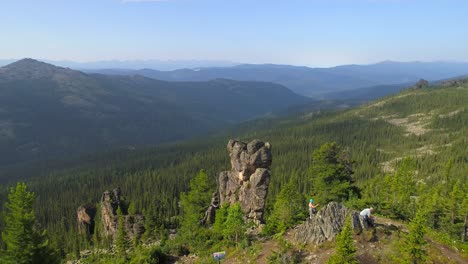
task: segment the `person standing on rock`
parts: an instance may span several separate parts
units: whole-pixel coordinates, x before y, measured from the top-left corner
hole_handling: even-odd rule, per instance
[[[317,213],[317,209],[316,208],[320,205],[318,204],[314,204],[314,200],[311,198],[309,201],[309,207],[310,219],[312,219],[312,216],[316,214]]]
[[[370,207],[365,209],[360,212],[360,216],[367,225],[373,227],[374,225],[374,216],[373,218],[372,214],[374,210],[373,207]]]

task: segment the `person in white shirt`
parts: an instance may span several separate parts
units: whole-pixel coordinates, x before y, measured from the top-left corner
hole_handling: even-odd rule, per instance
[[[369,226],[373,227],[374,225],[374,216],[373,218],[372,214],[374,210],[372,207],[364,209],[360,212],[360,216],[368,225]]]

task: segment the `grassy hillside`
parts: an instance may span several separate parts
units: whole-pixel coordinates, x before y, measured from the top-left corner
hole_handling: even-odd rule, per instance
[[[378,184],[383,181],[386,174],[392,175],[404,157],[413,157],[416,163],[415,181],[420,188],[413,192],[416,196],[448,189],[454,181],[460,181],[462,190],[466,190],[468,167],[467,157],[468,149],[468,108],[468,81],[463,81],[447,87],[443,86],[420,89],[406,90],[395,96],[385,98],[355,109],[328,113],[310,112],[286,118],[261,120],[244,124],[237,129],[215,137],[140,151],[123,151],[112,156],[96,157],[84,167],[54,172],[46,177],[30,181],[30,186],[38,195],[36,205],[40,222],[46,226],[54,239],[66,241],[67,236],[75,227],[75,210],[81,204],[98,200],[103,190],[120,186],[129,200],[135,203],[138,212],[156,202],[164,206],[165,217],[175,216],[178,212],[177,204],[180,192],[187,190],[189,180],[201,169],[205,169],[214,180],[219,172],[230,167],[225,145],[230,137],[246,140],[257,138],[270,142],[273,147],[272,177],[267,205],[271,209],[276,195],[292,175],[298,176],[297,188],[305,195],[311,195],[309,168],[313,151],[326,142],[335,141],[348,150],[355,161],[354,166],[356,185],[362,189],[362,204],[372,203],[382,207],[381,213],[385,213]],[[73,246],[67,242],[63,246],[68,249]],[[451,164],[449,172],[446,167]]]

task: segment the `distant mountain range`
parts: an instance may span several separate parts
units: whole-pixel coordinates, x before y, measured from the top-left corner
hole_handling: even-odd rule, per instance
[[[99,74],[89,74],[56,66],[30,59],[24,59],[0,68],[0,165],[49,157],[61,157],[125,146],[138,146],[179,140],[215,130],[227,125],[263,116],[292,106],[311,102],[308,98],[297,95],[282,85],[264,82],[238,81],[219,79],[202,82],[171,82],[155,80],[141,76],[111,76]]]
[[[64,60],[41,60],[41,61],[61,67],[66,67],[78,70],[95,69],[123,69],[127,70],[148,68],[167,71],[185,68],[212,67],[226,67],[240,64],[235,62],[220,60],[113,60],[101,61],[83,62],[79,62]],[[17,61],[9,59],[10,60],[0,60],[0,66],[4,66]]]
[[[236,80],[263,81],[281,84],[299,94],[319,98],[326,94],[375,86],[404,84],[416,82],[420,79],[425,79],[430,81],[443,79],[468,74],[468,63],[454,62],[400,62],[386,61],[381,63],[366,65],[347,65],[328,68],[312,68],[296,66],[265,64],[256,65],[248,64],[225,67],[218,67],[191,69],[182,69],[171,71],[160,71],[151,69],[129,70],[104,69],[92,71],[98,73],[120,75],[140,75],[156,79],[170,81],[205,81],[220,78],[224,78]]]

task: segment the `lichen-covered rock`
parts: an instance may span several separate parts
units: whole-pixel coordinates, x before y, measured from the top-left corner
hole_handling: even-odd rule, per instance
[[[338,233],[341,232],[345,220],[348,213],[352,214],[351,220],[353,225],[357,223],[355,217],[356,213],[359,220],[359,215],[357,212],[352,212],[343,205],[335,202],[331,202],[325,206],[315,215],[302,224],[298,225],[293,231],[293,236],[295,241],[302,244],[320,244],[327,240],[329,241],[333,240]]]
[[[80,206],[77,210],[77,219],[79,231],[87,235],[92,235],[94,232],[95,222],[95,218],[97,210],[95,205],[89,204],[88,204]]]
[[[220,204],[228,203],[231,204],[239,202],[242,210],[246,215],[247,219],[251,220],[259,224],[264,222],[263,216],[270,178],[270,167],[272,162],[271,147],[269,143],[265,143],[259,140],[254,140],[247,144],[243,142],[235,140],[229,140],[227,147],[231,160],[231,171],[225,171],[220,173],[219,178],[219,196]]]

